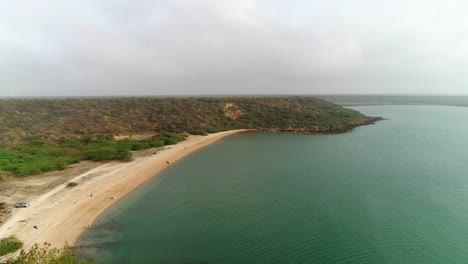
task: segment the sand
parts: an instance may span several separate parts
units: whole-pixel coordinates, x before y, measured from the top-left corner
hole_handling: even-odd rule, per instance
[[[24,242],[24,248],[30,248],[36,243],[41,244],[45,242],[51,243],[53,247],[62,247],[66,241],[70,245],[74,244],[86,227],[92,225],[95,220],[103,211],[111,206],[132,190],[181,158],[194,151],[226,136],[245,131],[247,130],[233,130],[202,136],[191,136],[185,141],[158,150],[154,150],[146,155],[141,155],[130,162],[110,162],[96,167],[72,179],[79,184],[74,187],[67,187],[66,184],[62,184],[31,200],[29,208],[16,209],[10,218],[0,228],[0,238],[14,235]]]

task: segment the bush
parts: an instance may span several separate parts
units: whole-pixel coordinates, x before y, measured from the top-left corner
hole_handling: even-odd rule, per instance
[[[192,135],[203,135],[203,136],[207,135],[207,132],[200,130],[191,130],[187,132]]]
[[[105,146],[91,146],[85,150],[85,154],[84,155],[85,159],[90,160],[96,161],[107,160],[112,160],[114,156],[114,148]]]
[[[75,249],[65,244],[64,249],[50,248],[51,244],[45,242],[42,247],[36,244],[28,251],[22,250],[17,258],[7,260],[6,264],[34,264],[38,263],[51,264],[84,264],[89,263],[83,259],[79,259],[75,254]]]
[[[114,154],[114,155],[113,159],[118,160],[129,160],[132,156],[131,152],[127,149],[120,147],[121,148],[117,148]]]
[[[69,187],[74,187],[78,185],[78,183],[74,182],[68,182],[66,186]]]
[[[161,135],[161,139],[164,141],[164,145],[170,145],[175,144],[186,139],[184,136],[179,134],[175,133],[166,132]]]
[[[13,236],[9,236],[11,237],[4,238],[0,240],[0,256],[6,255],[6,254],[14,252],[21,248],[23,245],[23,244],[20,240]]]
[[[175,133],[162,133],[149,138],[139,140],[125,139],[121,141],[115,141],[110,135],[84,135],[81,139],[73,138],[67,139],[62,137],[57,144],[34,141],[34,142],[26,144],[22,144],[10,149],[0,149],[0,172],[8,172],[15,175],[24,176],[43,173],[49,171],[66,169],[71,164],[84,160],[102,161],[103,160],[130,160],[132,155],[131,151],[163,146],[176,143],[185,139],[188,136]]]

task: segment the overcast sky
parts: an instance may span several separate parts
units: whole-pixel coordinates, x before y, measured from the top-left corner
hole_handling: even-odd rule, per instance
[[[75,96],[130,95],[275,94],[365,94],[468,94],[468,1],[460,0],[211,0],[78,0],[0,0],[0,96]]]

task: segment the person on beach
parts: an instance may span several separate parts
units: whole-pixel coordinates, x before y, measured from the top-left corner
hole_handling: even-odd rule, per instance
[[[113,200],[115,200],[115,196],[114,196],[110,198]]]
[[[91,193],[88,195],[91,197],[93,197],[93,194]]]

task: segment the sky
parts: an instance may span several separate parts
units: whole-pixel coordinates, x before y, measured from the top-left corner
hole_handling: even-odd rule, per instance
[[[454,0],[236,0],[1,0],[0,5],[0,97],[11,96],[116,96],[185,95],[288,94],[442,94],[453,95],[468,94],[468,1]]]

